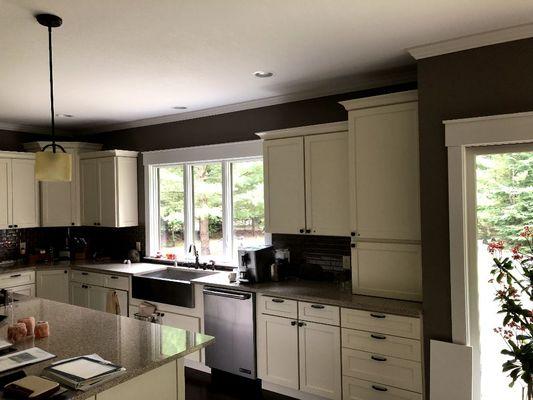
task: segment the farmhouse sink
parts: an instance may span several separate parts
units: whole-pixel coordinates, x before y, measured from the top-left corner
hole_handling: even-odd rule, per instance
[[[135,275],[132,278],[132,297],[138,299],[168,304],[182,307],[195,308],[194,295],[194,286],[190,281],[194,279],[211,275],[217,273],[214,271],[208,271],[190,270],[174,268],[168,268],[164,270]]]

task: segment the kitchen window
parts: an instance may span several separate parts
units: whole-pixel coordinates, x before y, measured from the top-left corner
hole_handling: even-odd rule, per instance
[[[243,152],[245,157],[233,157],[214,161],[206,159],[211,157],[215,146],[207,146],[205,158],[201,156],[201,147],[183,154],[183,149],[173,150],[177,162],[171,164],[172,156],[159,152],[144,153],[146,191],[147,239],[147,255],[154,256],[159,252],[164,259],[171,259],[175,257],[179,260],[194,261],[194,254],[190,250],[194,244],[202,262],[213,260],[219,263],[231,263],[236,260],[237,250],[242,247],[265,244],[264,223],[263,169],[260,144],[255,142],[247,143],[245,149],[252,150]],[[154,162],[156,157],[163,158],[164,163],[158,164]],[[224,153],[229,145],[219,145]],[[187,162],[179,162],[179,158],[187,158]],[[193,160],[195,153],[197,160]],[[236,147],[242,147],[240,143]]]

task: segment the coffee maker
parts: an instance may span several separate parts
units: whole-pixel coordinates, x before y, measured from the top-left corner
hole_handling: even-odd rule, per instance
[[[256,247],[249,247],[238,249],[238,260],[239,262],[238,277],[239,282],[246,283],[255,283],[267,281],[270,277],[270,268],[274,261],[274,252],[272,246],[260,246]]]

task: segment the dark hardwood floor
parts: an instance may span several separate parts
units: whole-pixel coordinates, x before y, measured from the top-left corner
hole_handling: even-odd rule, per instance
[[[260,389],[259,381],[254,381],[218,371],[212,375],[189,368],[185,368],[186,386],[186,400],[293,400],[293,398],[288,397]]]

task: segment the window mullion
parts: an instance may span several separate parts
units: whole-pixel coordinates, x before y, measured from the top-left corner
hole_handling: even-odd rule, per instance
[[[186,256],[189,248],[194,242],[194,212],[193,208],[194,200],[193,193],[194,189],[193,187],[192,166],[189,164],[184,164],[184,189],[185,194],[184,201],[184,244],[185,242],[184,251],[184,256]]]
[[[222,164],[222,191],[223,235],[224,258],[228,260],[231,260],[233,256],[233,239],[232,196],[232,170],[230,161],[224,161]]]

